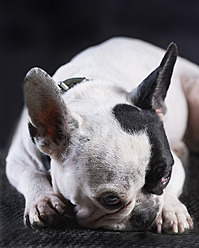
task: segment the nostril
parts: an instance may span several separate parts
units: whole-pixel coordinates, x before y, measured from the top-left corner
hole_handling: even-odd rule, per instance
[[[137,228],[143,228],[144,223],[142,218],[141,215],[138,215],[137,217],[136,215],[133,221],[134,226]]]
[[[131,219],[132,230],[133,229],[135,231],[142,231],[146,229],[146,224],[144,220],[142,215],[136,215],[138,214],[134,215],[133,215]]]
[[[133,232],[134,231],[142,231],[146,230],[150,227],[151,227],[152,224],[155,219],[156,215],[156,213],[155,212],[147,213],[143,213],[143,212],[138,214],[132,215],[131,220],[131,224]]]

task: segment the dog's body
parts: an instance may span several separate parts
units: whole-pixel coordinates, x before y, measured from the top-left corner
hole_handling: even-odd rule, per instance
[[[183,138],[192,150],[199,151],[199,132],[198,127],[199,115],[196,110],[199,106],[198,94],[199,90],[199,67],[179,57],[175,67],[171,85],[166,98],[167,114],[165,110],[164,101],[177,55],[175,45],[171,45],[160,65],[139,87],[138,84],[157,67],[164,54],[163,50],[141,41],[124,38],[115,38],[95,47],[87,49],[57,71],[52,79],[41,69],[33,69],[27,74],[25,90],[27,107],[24,111],[7,158],[7,174],[10,181],[26,198],[25,223],[29,226],[39,226],[52,225],[57,217],[63,213],[67,204],[64,199],[68,200],[75,205],[76,216],[81,225],[92,228],[103,227],[116,230],[145,230],[156,224],[158,233],[163,230],[176,233],[192,228],[193,224],[185,206],[178,199],[182,191],[185,176],[181,161],[174,152],[170,152],[169,145],[173,151],[177,151]],[[55,82],[76,77],[85,77],[86,79],[62,95]],[[47,171],[43,163],[40,150],[51,157],[51,170],[52,186],[48,179]],[[161,120],[163,120],[169,146],[166,138]]]

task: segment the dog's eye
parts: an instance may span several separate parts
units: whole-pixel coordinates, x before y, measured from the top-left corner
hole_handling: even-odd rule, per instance
[[[162,176],[161,182],[161,185],[163,188],[166,187],[170,180],[170,173],[166,174],[163,178]]]
[[[166,177],[162,177],[161,182],[162,185],[166,185],[168,183],[169,179],[169,177],[164,178]]]
[[[104,195],[98,198],[97,199],[100,204],[104,207],[108,209],[117,209],[121,207],[122,205],[122,204],[118,196],[113,194],[106,194],[108,195]]]
[[[105,204],[110,205],[114,205],[119,203],[120,201],[118,197],[114,195],[109,195],[102,197],[102,200]]]

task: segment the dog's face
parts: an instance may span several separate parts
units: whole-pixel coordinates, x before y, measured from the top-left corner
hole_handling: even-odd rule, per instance
[[[112,229],[129,230],[142,230],[150,227],[162,206],[161,195],[170,179],[173,161],[161,118],[165,111],[164,100],[169,86],[173,68],[176,58],[176,47],[172,44],[168,49],[159,67],[131,93],[120,92],[124,98],[121,102],[91,112],[92,108],[87,113],[80,116],[70,112],[61,97],[60,93],[51,78],[41,70],[33,70],[27,75],[25,88],[26,96],[26,102],[31,120],[29,128],[32,139],[41,151],[49,155],[52,159],[52,165],[51,172],[54,189],[76,205],[77,217],[81,225],[94,228],[103,227]],[[118,90],[115,94],[119,94]]]

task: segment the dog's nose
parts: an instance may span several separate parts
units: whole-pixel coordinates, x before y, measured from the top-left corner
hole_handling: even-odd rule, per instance
[[[130,221],[131,229],[134,231],[143,231],[148,229],[149,228],[150,228],[156,217],[157,213],[156,211],[151,211],[151,208],[150,210],[146,210],[140,213],[133,213],[133,214]]]

